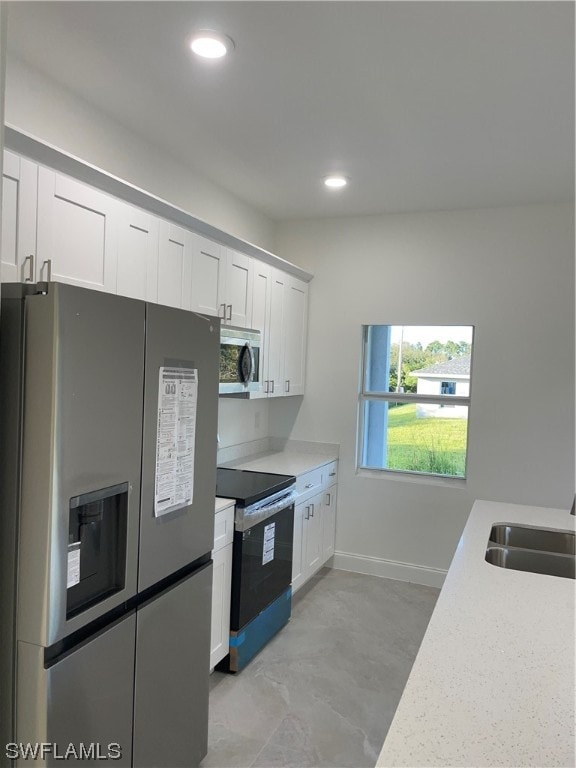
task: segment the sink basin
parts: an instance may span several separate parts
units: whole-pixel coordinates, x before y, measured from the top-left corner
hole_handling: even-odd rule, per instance
[[[490,542],[485,555],[486,561],[498,567],[529,572],[575,579],[576,575],[576,559],[573,555],[556,553],[502,546],[493,546]]]
[[[575,544],[576,540],[574,532],[527,526],[522,526],[505,523],[493,525],[489,539],[489,545],[496,544],[506,547],[516,547],[524,549],[537,550],[550,553],[575,554],[576,550]]]

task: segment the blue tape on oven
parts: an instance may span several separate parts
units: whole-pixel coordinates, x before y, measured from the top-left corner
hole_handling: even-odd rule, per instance
[[[243,632],[236,636],[230,636],[229,643],[230,647],[236,647],[242,644],[245,640],[245,632]]]
[[[289,586],[283,593],[260,613],[257,617],[247,624],[237,636],[230,636],[230,647],[236,649],[234,671],[241,671],[248,663],[289,620],[291,613],[291,602],[292,590]]]

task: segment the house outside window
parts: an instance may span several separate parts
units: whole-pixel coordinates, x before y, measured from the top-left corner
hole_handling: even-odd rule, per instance
[[[465,477],[468,433],[473,330],[472,326],[413,326],[369,325],[363,327],[362,386],[359,401],[358,469],[365,469],[426,474],[460,478]]]

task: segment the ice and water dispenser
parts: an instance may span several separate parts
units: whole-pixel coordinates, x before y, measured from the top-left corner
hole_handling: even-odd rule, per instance
[[[70,618],[125,587],[125,580],[127,539],[128,483],[124,483],[70,498],[69,514],[66,619]]]

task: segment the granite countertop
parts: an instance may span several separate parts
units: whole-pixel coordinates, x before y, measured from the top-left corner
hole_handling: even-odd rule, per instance
[[[221,466],[238,469],[273,473],[297,476],[338,459],[338,453],[322,453],[287,451],[272,451],[245,457],[221,464]]]
[[[544,766],[574,766],[575,618],[576,581],[570,579],[500,568],[486,562],[484,556],[492,523],[505,522],[574,530],[575,520],[567,511],[482,501],[475,502],[376,766],[380,768],[395,766],[468,766]]]

